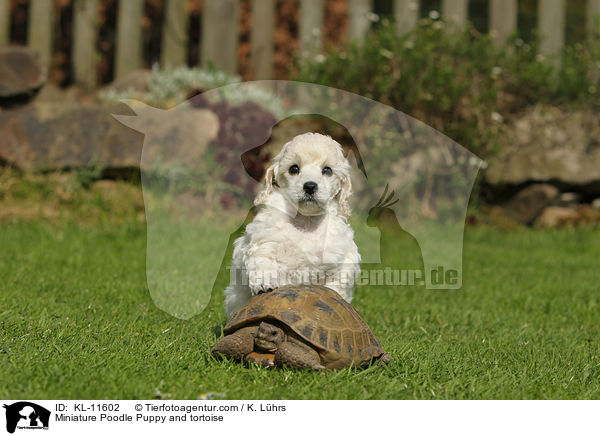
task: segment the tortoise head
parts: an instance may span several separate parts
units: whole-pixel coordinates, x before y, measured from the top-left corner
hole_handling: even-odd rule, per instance
[[[280,328],[272,324],[265,322],[261,322],[255,339],[255,345],[260,349],[269,352],[275,352],[279,346],[285,339],[285,335],[284,331]]]

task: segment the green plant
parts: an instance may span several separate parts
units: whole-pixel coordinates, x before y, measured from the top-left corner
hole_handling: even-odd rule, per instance
[[[471,25],[460,27],[429,19],[421,20],[414,30],[399,36],[394,25],[384,18],[379,27],[370,33],[362,44],[353,43],[312,59],[299,59],[295,79],[344,89],[385,103],[414,117],[441,131],[485,159],[496,150],[495,140],[504,128],[504,120],[534,102],[596,106],[600,66],[600,44],[593,37],[581,44],[565,48],[562,65],[552,58],[539,55],[536,43],[529,44],[514,36],[503,46],[496,44],[490,36],[478,33]]]
[[[600,90],[600,40],[596,38],[590,38],[585,41],[565,48],[563,60],[563,66],[560,71],[558,83],[557,95],[563,97],[565,101],[575,101],[585,105],[589,105],[595,108],[600,107],[600,99],[598,94]]]
[[[122,92],[118,92],[112,89],[102,91],[97,95],[101,101],[111,103],[118,102],[124,99],[137,99],[156,107],[169,107],[184,101],[190,92],[200,90],[205,91],[241,81],[240,77],[213,68],[203,69],[184,66],[178,67],[169,67],[162,69],[156,64],[152,69],[147,91],[143,92],[136,91],[132,88]]]
[[[102,165],[98,164],[98,161],[95,157],[87,166],[75,169],[73,181],[75,184],[74,188],[80,187],[85,189],[89,189],[92,184],[102,178],[102,174],[104,169]]]
[[[448,29],[442,21],[425,20],[413,31],[399,37],[393,25],[384,19],[378,29],[370,34],[362,44],[351,44],[341,51],[331,51],[323,58],[300,62],[297,79],[341,88],[382,102],[411,115],[444,132],[460,143],[468,142],[471,150],[485,154],[489,146],[487,135],[481,135],[483,126],[488,122],[499,91],[497,76],[491,73],[501,52],[490,43],[489,37],[477,35],[471,28],[459,29]],[[484,68],[488,73],[482,75]]]
[[[155,107],[164,108],[169,108],[181,103],[195,95],[209,90],[224,87],[217,93],[210,94],[220,98],[231,104],[242,104],[248,102],[256,103],[273,113],[278,114],[283,112],[281,101],[271,93],[264,90],[260,87],[246,87],[242,86],[230,88],[225,87],[242,81],[241,77],[216,69],[213,65],[206,69],[186,67],[186,66],[161,68],[156,64],[152,69],[146,92],[135,91],[133,88],[120,92],[110,88],[99,92],[98,97],[102,102],[111,104],[130,99],[139,100]]]

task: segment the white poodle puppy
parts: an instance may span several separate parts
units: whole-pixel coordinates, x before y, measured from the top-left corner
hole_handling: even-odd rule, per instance
[[[265,185],[254,201],[259,208],[255,219],[247,225],[245,234],[235,241],[230,283],[225,292],[225,309],[229,318],[253,296],[287,284],[310,283],[322,284],[335,290],[349,303],[352,299],[355,279],[360,272],[360,256],[353,238],[353,231],[347,221],[350,214],[348,200],[351,193],[350,166],[343,154],[341,146],[330,137],[315,133],[305,133],[288,142],[274,159],[265,176]]]

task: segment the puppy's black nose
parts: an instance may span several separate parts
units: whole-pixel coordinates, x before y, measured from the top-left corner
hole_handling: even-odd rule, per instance
[[[317,183],[310,181],[305,183],[304,182],[303,188],[306,193],[310,195],[317,191],[318,187]]]

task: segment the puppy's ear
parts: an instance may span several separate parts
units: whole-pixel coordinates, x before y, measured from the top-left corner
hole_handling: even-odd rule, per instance
[[[271,165],[267,169],[265,175],[265,184],[263,188],[257,195],[254,201],[254,205],[257,206],[265,203],[267,198],[273,191],[273,186],[278,186],[276,182],[278,175],[279,168],[279,164],[283,157],[289,144],[289,142],[284,145],[282,149],[273,159]]]
[[[276,161],[272,165],[267,168],[265,176],[265,184],[254,200],[254,205],[258,206],[264,203],[273,190],[273,186],[275,182],[277,165]]]
[[[342,176],[341,187],[338,196],[338,201],[341,214],[347,218],[349,218],[351,214],[351,209],[349,203],[349,198],[352,193],[352,189],[351,180],[349,174],[345,173],[343,177]]]

